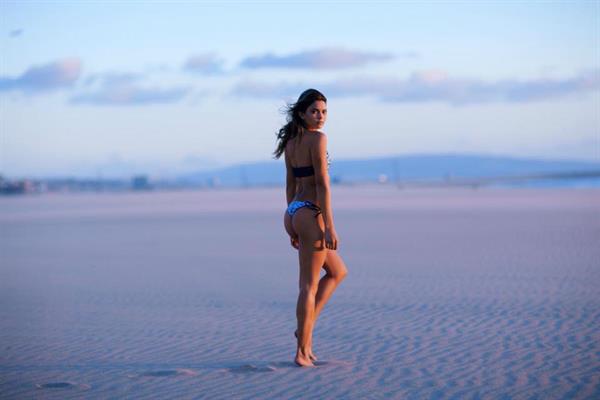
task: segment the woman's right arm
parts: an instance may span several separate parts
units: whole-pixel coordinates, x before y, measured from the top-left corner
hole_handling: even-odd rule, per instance
[[[288,156],[287,152],[285,150],[284,155],[286,170],[286,197],[287,205],[289,205],[293,199],[295,195],[296,189],[296,178],[294,177],[291,162]]]
[[[313,166],[315,173],[315,181],[317,197],[321,210],[325,226],[325,233],[324,238],[326,247],[335,250],[338,244],[338,240],[334,225],[331,203],[330,186],[329,176],[327,168],[327,139],[326,135],[322,133],[318,133],[316,137],[314,145],[311,152],[311,157]]]

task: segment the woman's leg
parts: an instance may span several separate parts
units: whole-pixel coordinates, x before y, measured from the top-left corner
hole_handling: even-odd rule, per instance
[[[339,255],[336,250],[332,250],[328,249],[323,269],[325,269],[326,273],[319,281],[317,293],[315,297],[315,310],[314,319],[315,323],[323,308],[337,287],[346,276],[347,274],[347,269],[345,264]]]
[[[293,220],[294,230],[299,234],[299,241],[300,287],[296,311],[298,323],[298,347],[295,362],[303,366],[313,366],[310,355],[316,303],[315,299],[318,291],[320,271],[326,259],[327,249],[321,246],[323,232],[315,220],[313,211],[303,207],[295,213]]]
[[[336,250],[329,249],[326,256],[324,268],[326,270],[326,274],[322,277],[319,283],[315,301],[315,307],[314,320],[316,321],[320,313],[338,285],[344,279],[347,274],[347,269],[345,264],[339,255]]]

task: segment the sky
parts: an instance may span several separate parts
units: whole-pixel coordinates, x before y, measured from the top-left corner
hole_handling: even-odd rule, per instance
[[[415,154],[448,153],[501,155],[545,159],[600,161],[600,1],[342,1],[332,2],[230,1],[208,2],[176,1],[0,1],[0,175],[7,177],[123,177],[143,173],[159,179],[183,173],[241,163],[273,160],[277,131],[286,120],[282,109],[308,87],[317,88],[328,98],[328,120],[324,128],[332,160]]]

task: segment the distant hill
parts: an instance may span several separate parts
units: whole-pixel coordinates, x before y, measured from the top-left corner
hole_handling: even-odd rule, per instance
[[[561,160],[544,160],[503,156],[447,154],[429,154],[427,155],[409,155],[363,159],[332,160],[329,172],[333,183],[358,183],[384,181],[401,182],[432,180],[443,180],[461,178],[482,178],[500,176],[516,176],[536,174],[549,174],[569,172],[600,171],[600,162],[588,162]],[[204,186],[260,186],[283,185],[285,181],[285,167],[283,159],[279,160],[239,164],[212,170],[180,175],[176,180],[181,183]]]

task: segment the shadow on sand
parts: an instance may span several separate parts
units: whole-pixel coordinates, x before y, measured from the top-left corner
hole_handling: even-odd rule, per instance
[[[250,362],[230,362],[210,364],[190,364],[184,368],[149,368],[137,373],[130,373],[126,376],[132,379],[141,378],[163,378],[174,377],[197,376],[203,371],[217,371],[238,374],[244,374],[265,373],[301,368],[292,361],[252,361]],[[322,368],[348,366],[349,363],[341,361],[323,361],[319,360],[314,363],[316,368]]]

